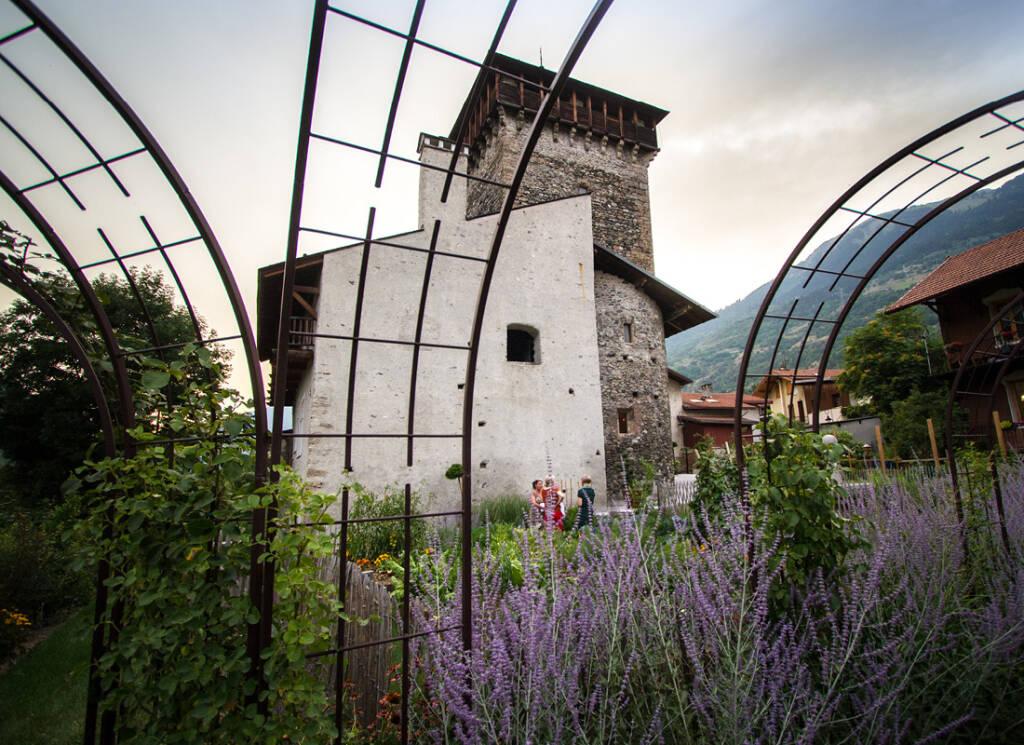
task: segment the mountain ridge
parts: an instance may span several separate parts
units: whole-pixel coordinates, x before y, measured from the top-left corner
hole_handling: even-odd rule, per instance
[[[1004,183],[1000,188],[977,191],[937,217],[906,242],[867,285],[841,329],[828,367],[842,367],[842,342],[846,335],[891,303],[949,256],[1024,227],[1024,174]],[[693,379],[695,386],[710,384],[715,391],[734,391],[739,363],[753,320],[772,280],[716,312],[719,317],[666,339],[668,365]],[[829,252],[835,236],[819,244],[800,264],[814,266],[821,260],[821,269],[858,275],[864,273],[902,229],[881,219],[869,218],[847,232]],[[838,314],[839,306],[858,281],[816,273],[806,284],[788,277],[773,300],[769,313],[783,316],[793,307],[793,316],[810,317],[820,308],[820,318],[829,319]],[[797,321],[788,325],[773,366],[817,366],[830,326],[824,323],[815,324],[801,355],[801,347],[808,324]],[[766,371],[782,321],[766,319],[758,336],[749,369],[751,373]],[[913,222],[939,202],[913,206],[902,213],[902,220]],[[827,292],[834,281],[840,293]],[[895,212],[880,214],[880,218],[890,218]],[[878,233],[876,239],[866,241],[870,233]],[[747,389],[757,381],[749,379]]]

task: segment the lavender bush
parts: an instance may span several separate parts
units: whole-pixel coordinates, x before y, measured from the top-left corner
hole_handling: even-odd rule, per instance
[[[508,582],[508,547],[487,542],[476,552],[473,585],[475,652],[464,657],[458,633],[422,637],[415,646],[417,664],[414,732],[418,741],[444,743],[780,743],[1013,742],[1018,735],[1024,700],[1024,575],[1019,558],[1024,547],[1024,468],[1004,466],[1004,495],[1015,560],[996,552],[964,561],[947,479],[920,478],[853,489],[839,501],[847,516],[859,516],[858,529],[867,542],[828,576],[819,571],[802,586],[790,588],[794,601],[781,608],[770,602],[772,587],[786,571],[778,536],[756,534],[751,558],[738,503],[726,499],[721,520],[678,519],[671,534],[658,536],[644,516],[598,527],[575,539],[535,530],[517,532],[521,584]],[[458,622],[460,598],[435,581],[423,583],[415,614],[422,629]],[[451,555],[439,550],[430,556],[439,565],[425,576],[450,577]]]

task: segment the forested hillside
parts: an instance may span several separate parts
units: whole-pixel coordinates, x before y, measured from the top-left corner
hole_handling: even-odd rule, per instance
[[[901,295],[947,257],[1012,231],[1024,228],[1024,176],[1020,176],[997,189],[978,191],[935,219],[901,247],[869,284],[846,321],[828,366],[842,367],[842,338]],[[735,389],[738,365],[754,316],[770,284],[770,280],[749,295],[718,311],[716,319],[671,337],[667,342],[669,365],[696,381],[693,387],[706,383],[721,392]],[[820,318],[836,317],[841,296],[829,299],[828,289],[834,278],[818,274],[808,288],[802,288],[802,280],[784,283],[770,310],[783,316],[799,297],[794,316],[812,316],[822,301],[826,302]],[[830,253],[821,267],[840,272],[853,253],[882,222],[868,219],[849,232]],[[903,228],[887,225],[845,271],[856,275],[865,271]],[[768,320],[761,331],[750,368],[753,373],[766,370],[781,321]],[[776,366],[795,366],[807,324],[791,323],[777,354]],[[829,332],[827,324],[817,324],[798,363],[803,367],[817,363]],[[920,205],[902,214],[900,220],[912,222],[935,205]],[[809,257],[800,263],[814,266],[832,240],[819,245]],[[850,293],[857,281],[843,278],[836,288]]]

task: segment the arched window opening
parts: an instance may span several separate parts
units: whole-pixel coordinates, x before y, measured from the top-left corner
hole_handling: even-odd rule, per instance
[[[507,329],[507,360],[514,362],[524,362],[536,364],[540,362],[539,353],[538,334],[536,330],[529,327],[517,325],[509,325]]]

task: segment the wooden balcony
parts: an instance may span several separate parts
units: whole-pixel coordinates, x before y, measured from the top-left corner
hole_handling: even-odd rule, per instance
[[[288,343],[289,351],[296,350],[302,350],[313,351],[317,324],[316,319],[304,316],[294,316],[289,319],[289,330]]]

